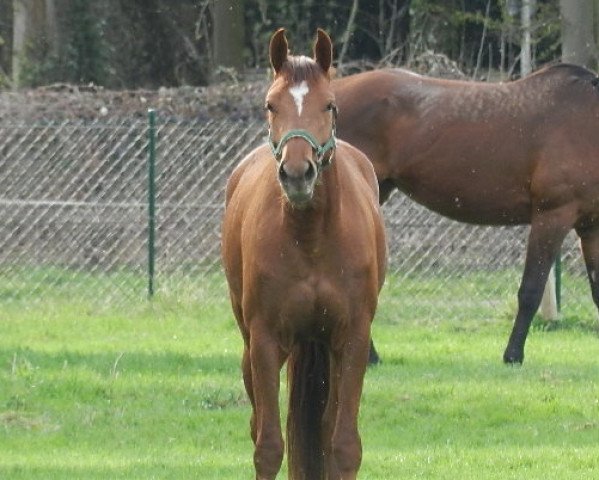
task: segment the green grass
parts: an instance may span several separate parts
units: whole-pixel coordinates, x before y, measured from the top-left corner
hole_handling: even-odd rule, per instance
[[[28,307],[17,301],[0,303],[0,479],[229,479],[252,478],[252,448],[248,430],[250,408],[243,389],[239,366],[242,345],[223,290],[215,297],[221,283],[217,279],[200,294],[212,300],[203,304],[193,300],[193,289],[186,290],[184,301],[159,295],[151,305],[131,302],[97,310],[95,304],[64,298],[39,301]],[[511,326],[513,312],[507,304],[479,311],[473,306],[461,319],[430,318],[413,307],[400,308],[406,292],[420,291],[436,302],[440,291],[433,284],[397,285],[393,279],[382,295],[380,313],[372,330],[384,363],[367,371],[360,421],[364,452],[360,479],[597,479],[599,455],[599,340],[593,319],[568,316],[558,325],[535,324],[528,342],[524,367],[505,367],[500,360]],[[467,285],[480,279],[465,278],[463,286],[452,287],[451,309],[459,308],[458,292],[463,291],[463,303],[473,304]]]

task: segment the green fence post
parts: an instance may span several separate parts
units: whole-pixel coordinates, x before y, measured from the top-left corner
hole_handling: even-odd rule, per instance
[[[148,113],[148,163],[147,167],[148,173],[148,287],[148,298],[152,298],[154,294],[155,255],[155,172],[156,150],[156,140],[155,111],[149,108]]]

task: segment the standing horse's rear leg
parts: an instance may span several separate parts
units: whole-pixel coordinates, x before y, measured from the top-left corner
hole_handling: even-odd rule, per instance
[[[524,347],[532,319],[539,306],[550,269],[557,255],[564,238],[572,226],[574,217],[571,208],[564,207],[557,210],[540,212],[533,218],[529,235],[524,272],[518,294],[518,310],[514,325],[503,357],[504,363],[522,363],[524,359]]]
[[[255,407],[255,415],[253,419],[252,434],[255,438],[254,462],[257,480],[274,480],[281,467],[284,451],[284,447],[280,421],[279,402],[279,396],[280,370],[284,362],[285,358],[275,339],[268,332],[251,330],[250,337],[249,359],[251,366],[251,382]]]
[[[581,245],[586,267],[593,300],[597,308],[599,308],[599,227],[593,227],[589,228],[578,228],[577,233],[581,240]]]

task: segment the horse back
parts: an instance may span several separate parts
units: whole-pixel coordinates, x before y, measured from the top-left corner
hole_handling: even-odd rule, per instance
[[[429,78],[404,71],[383,70],[363,73],[338,80],[334,85],[340,114],[338,126],[339,135],[365,152],[375,167],[384,200],[393,187],[397,187],[418,202],[437,212],[460,221],[495,225],[528,223],[536,201],[549,198],[554,203],[564,202],[566,197],[577,197],[576,186],[586,182],[578,175],[584,172],[593,182],[599,179],[599,171],[595,167],[599,146],[599,137],[596,133],[599,115],[599,81],[593,72],[571,65],[559,65],[544,69],[524,79],[503,83],[470,82]],[[568,183],[563,182],[564,161],[580,166],[568,169]]]

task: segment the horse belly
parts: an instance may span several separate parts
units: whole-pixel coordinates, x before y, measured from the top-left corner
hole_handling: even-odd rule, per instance
[[[464,167],[455,163],[448,173],[446,165],[439,165],[434,161],[412,169],[406,169],[397,181],[398,187],[412,199],[428,208],[454,220],[468,223],[484,225],[509,225],[524,224],[530,221],[531,202],[529,186],[529,180],[525,174],[506,177],[505,171],[480,165]]]
[[[424,197],[419,200],[416,196],[414,199],[425,206],[451,219],[462,222],[480,225],[513,225],[526,224],[530,222],[530,202],[527,198],[518,203],[513,200],[514,196],[503,198],[503,196],[482,192],[480,196],[470,196],[460,192],[433,200],[428,197]]]

